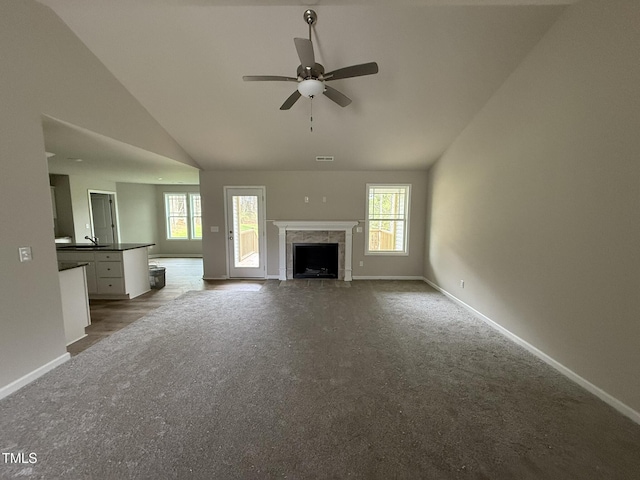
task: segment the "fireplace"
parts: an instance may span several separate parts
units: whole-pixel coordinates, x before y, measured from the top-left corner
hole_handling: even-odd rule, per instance
[[[278,257],[279,269],[279,280],[283,281],[294,278],[293,263],[293,245],[301,243],[309,244],[324,243],[338,243],[338,267],[337,280],[352,281],[352,259],[353,227],[357,225],[359,221],[290,221],[278,220],[273,222],[279,230],[279,253]]]
[[[339,256],[338,251],[339,247],[339,243],[293,243],[293,278],[338,278],[338,264]]]

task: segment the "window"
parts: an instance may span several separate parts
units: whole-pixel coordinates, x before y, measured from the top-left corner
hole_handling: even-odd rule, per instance
[[[201,203],[201,198],[199,194],[173,193],[165,193],[165,203],[167,238],[184,240],[193,239],[202,239]]]
[[[408,241],[410,190],[410,185],[389,185],[367,184],[367,206],[366,231],[367,237],[366,254],[403,255],[408,255]]]
[[[191,216],[191,234],[193,239],[202,239],[202,225],[201,202],[201,198],[199,194],[190,194]]]

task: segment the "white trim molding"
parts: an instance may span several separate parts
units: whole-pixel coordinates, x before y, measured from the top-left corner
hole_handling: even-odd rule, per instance
[[[521,338],[491,319],[426,278],[422,278],[426,283],[452,300],[460,305],[478,318],[486,323],[512,341],[521,346],[568,378],[576,383],[636,423],[640,425],[640,413],[579,375],[553,358]]]
[[[420,276],[354,276],[352,280],[374,281],[377,280],[387,280],[391,281],[395,280],[402,281],[424,281],[424,277]]]
[[[0,399],[4,398],[30,383],[43,375],[53,369],[69,360],[71,357],[69,353],[66,353],[62,355],[36,369],[20,378],[5,386],[0,389]]]
[[[286,231],[345,231],[345,266],[344,281],[352,281],[352,261],[353,229],[359,222],[357,221],[308,221],[273,221],[274,225],[279,228],[279,280],[283,281],[287,281],[286,248]]]

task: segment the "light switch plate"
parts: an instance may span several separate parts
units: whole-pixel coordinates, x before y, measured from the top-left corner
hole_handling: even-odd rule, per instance
[[[217,226],[211,226],[210,231],[213,233],[218,233],[219,231],[219,227]]]
[[[32,261],[32,252],[31,247],[26,246],[28,247],[19,247],[19,254],[20,262],[27,262]]]

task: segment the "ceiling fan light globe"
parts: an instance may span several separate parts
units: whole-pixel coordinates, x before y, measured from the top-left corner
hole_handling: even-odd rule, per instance
[[[314,79],[308,79],[304,80],[298,84],[298,90],[300,94],[306,97],[313,97],[323,93],[325,89],[324,82]]]

